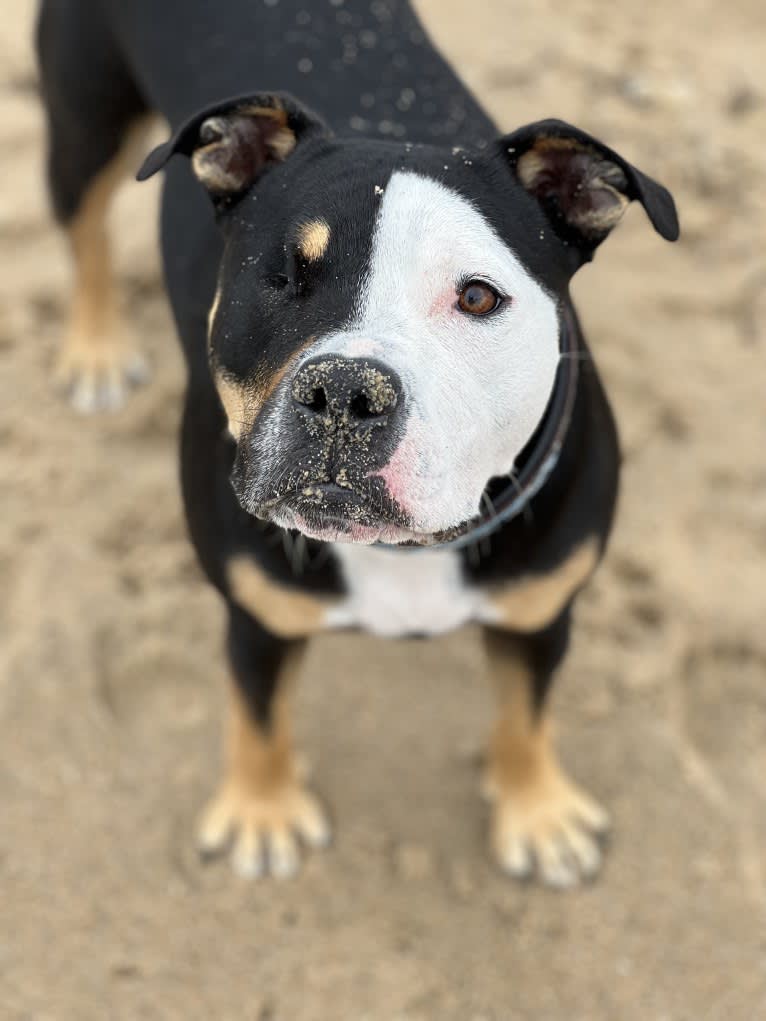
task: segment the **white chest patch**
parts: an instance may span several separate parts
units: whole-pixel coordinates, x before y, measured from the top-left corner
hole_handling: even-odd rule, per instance
[[[450,631],[472,620],[486,619],[488,612],[482,592],[467,588],[462,580],[458,555],[450,551],[408,551],[344,544],[335,546],[334,552],[340,562],[348,590],[347,598],[328,612],[327,623],[329,627],[358,627],[377,635],[393,637],[416,633],[433,635]]]

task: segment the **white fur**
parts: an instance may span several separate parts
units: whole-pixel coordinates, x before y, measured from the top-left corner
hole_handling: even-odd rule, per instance
[[[432,635],[450,631],[472,620],[490,622],[497,620],[497,614],[479,589],[470,589],[463,583],[458,555],[450,550],[410,551],[346,544],[334,546],[334,552],[341,564],[348,591],[347,598],[328,612],[326,624],[329,628],[358,627],[377,635],[392,637],[414,633]]]
[[[415,531],[432,532],[451,527],[476,514],[488,478],[507,473],[542,418],[553,387],[559,356],[557,311],[554,300],[527,272],[517,257],[467,199],[438,182],[415,173],[397,172],[391,177],[383,197],[374,239],[371,268],[352,327],[328,336],[305,353],[307,358],[323,352],[380,359],[400,373],[409,407],[408,425],[401,443],[383,474],[393,495],[411,516]],[[459,281],[471,278],[486,280],[512,299],[509,305],[486,317],[472,317],[456,309]]]

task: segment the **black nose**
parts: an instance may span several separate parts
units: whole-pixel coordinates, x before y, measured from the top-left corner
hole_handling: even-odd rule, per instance
[[[305,415],[318,417],[326,422],[328,426],[342,424],[352,427],[365,423],[385,425],[397,408],[401,411],[403,390],[399,376],[383,363],[373,359],[356,359],[335,355],[320,355],[305,362],[297,372],[292,384],[292,395],[299,410]]]

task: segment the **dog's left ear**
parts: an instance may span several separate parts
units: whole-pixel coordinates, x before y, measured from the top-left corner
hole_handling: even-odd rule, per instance
[[[191,156],[192,170],[219,207],[239,197],[252,185],[267,167],[286,160],[299,143],[312,134],[330,134],[321,120],[291,97],[284,94],[268,93],[234,98],[224,101],[197,113],[184,123],[167,142],[154,149],[147,157],[137,174],[137,180],[143,181],[162,169],[175,153]]]
[[[544,120],[524,127],[503,138],[500,143],[519,183],[538,201],[557,234],[569,244],[577,244],[586,260],[617,224],[629,202],[635,199],[641,203],[656,231],[665,239],[675,241],[679,235],[679,226],[673,198],[665,188],[642,173],[616,153],[588,134],[560,120]]]

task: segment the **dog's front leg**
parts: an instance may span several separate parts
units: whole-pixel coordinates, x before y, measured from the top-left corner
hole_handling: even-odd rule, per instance
[[[300,841],[311,847],[324,847],[330,839],[330,828],[318,800],[305,788],[293,746],[290,713],[290,691],[301,662],[306,643],[304,639],[284,640],[271,635],[251,616],[235,605],[230,605],[229,656],[233,676],[225,750],[225,770],[220,789],[203,814],[198,831],[198,844],[203,854],[219,854],[233,841],[231,861],[235,872],[251,879],[268,873],[282,877],[294,874],[300,866]]]
[[[550,721],[546,711],[546,697],[554,671],[566,649],[570,617],[567,610],[551,626],[533,634],[512,634],[488,628],[485,633],[491,673],[498,700],[498,713],[490,741],[484,790],[492,803],[491,851],[502,868],[516,877],[529,877],[535,870],[542,882],[559,887],[572,886],[596,873],[602,861],[598,837],[608,829],[607,812],[567,777],[559,764],[552,741]]]

